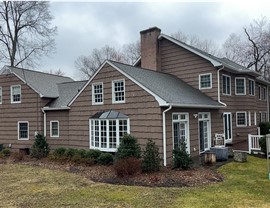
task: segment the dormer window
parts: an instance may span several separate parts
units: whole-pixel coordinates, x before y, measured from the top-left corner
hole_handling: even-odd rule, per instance
[[[21,103],[21,85],[14,85],[12,86],[11,87],[11,103]]]
[[[199,75],[199,89],[211,89],[212,87],[212,74],[210,73],[206,73],[208,74],[203,74]]]

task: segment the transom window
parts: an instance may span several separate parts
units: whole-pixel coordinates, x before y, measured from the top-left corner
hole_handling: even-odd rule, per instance
[[[246,93],[246,85],[245,78],[235,78],[235,94],[238,95],[245,95]]]
[[[203,74],[199,75],[199,83],[200,81],[199,85],[199,88],[202,89],[211,89],[212,87],[212,74],[210,73],[206,74]]]
[[[249,79],[249,95],[255,95],[255,84],[254,80]]]
[[[92,85],[92,104],[103,104],[103,83],[96,83]]]
[[[247,126],[247,113],[245,112],[236,112],[236,126],[238,127],[242,127]]]
[[[50,136],[53,137],[59,137],[59,121],[50,121]]]
[[[29,138],[29,122],[27,121],[19,121],[18,124],[18,139],[21,140],[28,140]]]
[[[123,114],[113,111],[110,111],[106,112],[101,112],[96,114],[89,120],[90,126],[90,148],[93,149],[100,149],[101,151],[114,152],[116,151],[120,143],[122,138],[126,133],[130,133],[129,126],[129,120],[127,116]]]
[[[224,75],[222,76],[223,82],[223,94],[227,95],[231,95],[231,77],[226,75]]]
[[[112,99],[113,103],[124,103],[125,101],[125,84],[124,80],[115,80],[117,81],[113,81],[112,85],[113,91]]]
[[[2,104],[2,87],[0,87],[0,104]]]
[[[21,86],[19,85],[13,85],[15,86],[11,86],[11,103],[20,103],[21,101]]]

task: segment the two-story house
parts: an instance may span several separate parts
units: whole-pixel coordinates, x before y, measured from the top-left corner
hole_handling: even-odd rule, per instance
[[[44,132],[52,148],[64,146],[69,147],[99,149],[103,151],[115,152],[124,134],[129,133],[138,138],[139,143],[144,146],[148,139],[152,139],[157,144],[165,166],[171,162],[173,149],[179,146],[181,140],[186,142],[188,152],[193,156],[197,156],[209,149],[213,145],[212,141],[215,133],[225,133],[225,144],[232,145],[234,149],[248,150],[248,134],[257,134],[257,126],[260,121],[268,121],[269,110],[268,89],[269,83],[259,78],[259,74],[227,59],[221,59],[190,46],[161,33],[159,28],[154,27],[141,32],[141,57],[134,66],[119,63],[107,60],[87,82],[76,82],[64,79],[55,83],[54,96],[37,97],[37,102],[31,101],[35,106],[39,123],[38,127],[31,127],[33,131]],[[4,139],[5,133],[0,135],[0,143],[11,144],[18,144],[16,140],[20,134],[21,129],[19,125],[8,138]],[[24,119],[20,118],[15,122],[26,121],[35,117],[31,116]],[[22,76],[24,81],[28,84],[28,76],[25,72]],[[28,147],[34,141],[25,140],[23,144]],[[47,84],[45,89],[48,90],[54,84]],[[46,98],[45,104],[37,104],[42,100]],[[39,92],[37,85],[31,88]],[[13,120],[8,126],[15,125]],[[5,114],[8,119],[12,114]],[[3,83],[7,82],[3,77]],[[33,140],[32,136],[27,139]]]

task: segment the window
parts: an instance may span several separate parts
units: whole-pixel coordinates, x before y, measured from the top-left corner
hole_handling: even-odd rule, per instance
[[[176,149],[180,147],[183,142],[187,143],[186,144],[187,152],[190,152],[189,147],[189,114],[187,113],[174,113],[173,116],[173,145],[174,149]]]
[[[0,104],[2,104],[2,87],[0,87]]]
[[[261,99],[261,87],[262,86],[258,85],[258,97],[260,101]]]
[[[113,87],[112,92],[112,102],[115,103],[124,103],[125,101],[125,84],[124,80],[117,80],[112,82],[112,89]]]
[[[103,104],[103,83],[96,83],[92,85],[92,103],[93,105],[98,104]]]
[[[59,121],[50,121],[50,137],[59,137]]]
[[[267,112],[264,112],[264,122],[267,122],[268,121],[267,116]]]
[[[249,95],[253,95],[254,97],[255,93],[255,84],[254,80],[249,79]]]
[[[211,145],[211,128],[210,113],[204,112],[198,114],[199,134],[199,142],[200,146],[199,150],[201,154],[203,152],[210,149]]]
[[[28,140],[29,138],[29,122],[27,121],[19,121],[18,124],[18,139],[21,140]]]
[[[21,103],[21,86],[19,85],[14,85],[16,86],[11,86],[11,103]]]
[[[224,78],[222,78],[223,80],[223,94],[226,95],[231,95],[231,77],[226,75],[221,76]]]
[[[246,87],[245,78],[235,78],[235,94],[238,95],[245,95],[246,93]]]
[[[266,89],[267,88],[263,87],[262,94],[262,100],[264,100],[265,102],[266,98]]]
[[[95,149],[99,149],[102,151],[115,152],[120,143],[121,139],[124,135],[126,133],[130,133],[129,126],[129,120],[128,116],[118,112],[110,110],[111,111],[103,112],[98,112],[90,118],[89,122],[90,128],[90,148]]]
[[[247,113],[245,112],[236,112],[236,120],[237,118],[236,122],[236,126],[239,127],[243,127],[247,126]]]
[[[259,112],[259,123],[263,122],[263,116],[262,112]]]
[[[203,74],[199,75],[199,83],[200,81],[199,85],[199,89],[211,89],[212,87],[212,74],[210,73],[206,74]]]

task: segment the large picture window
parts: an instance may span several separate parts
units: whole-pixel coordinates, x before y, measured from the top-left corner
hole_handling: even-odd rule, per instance
[[[123,114],[113,111],[109,111],[107,112],[103,112],[95,114],[89,121],[90,125],[90,148],[93,149],[98,149],[102,151],[113,152],[115,152],[120,143],[122,138],[126,133],[130,133],[129,126],[129,120],[127,116]]]

